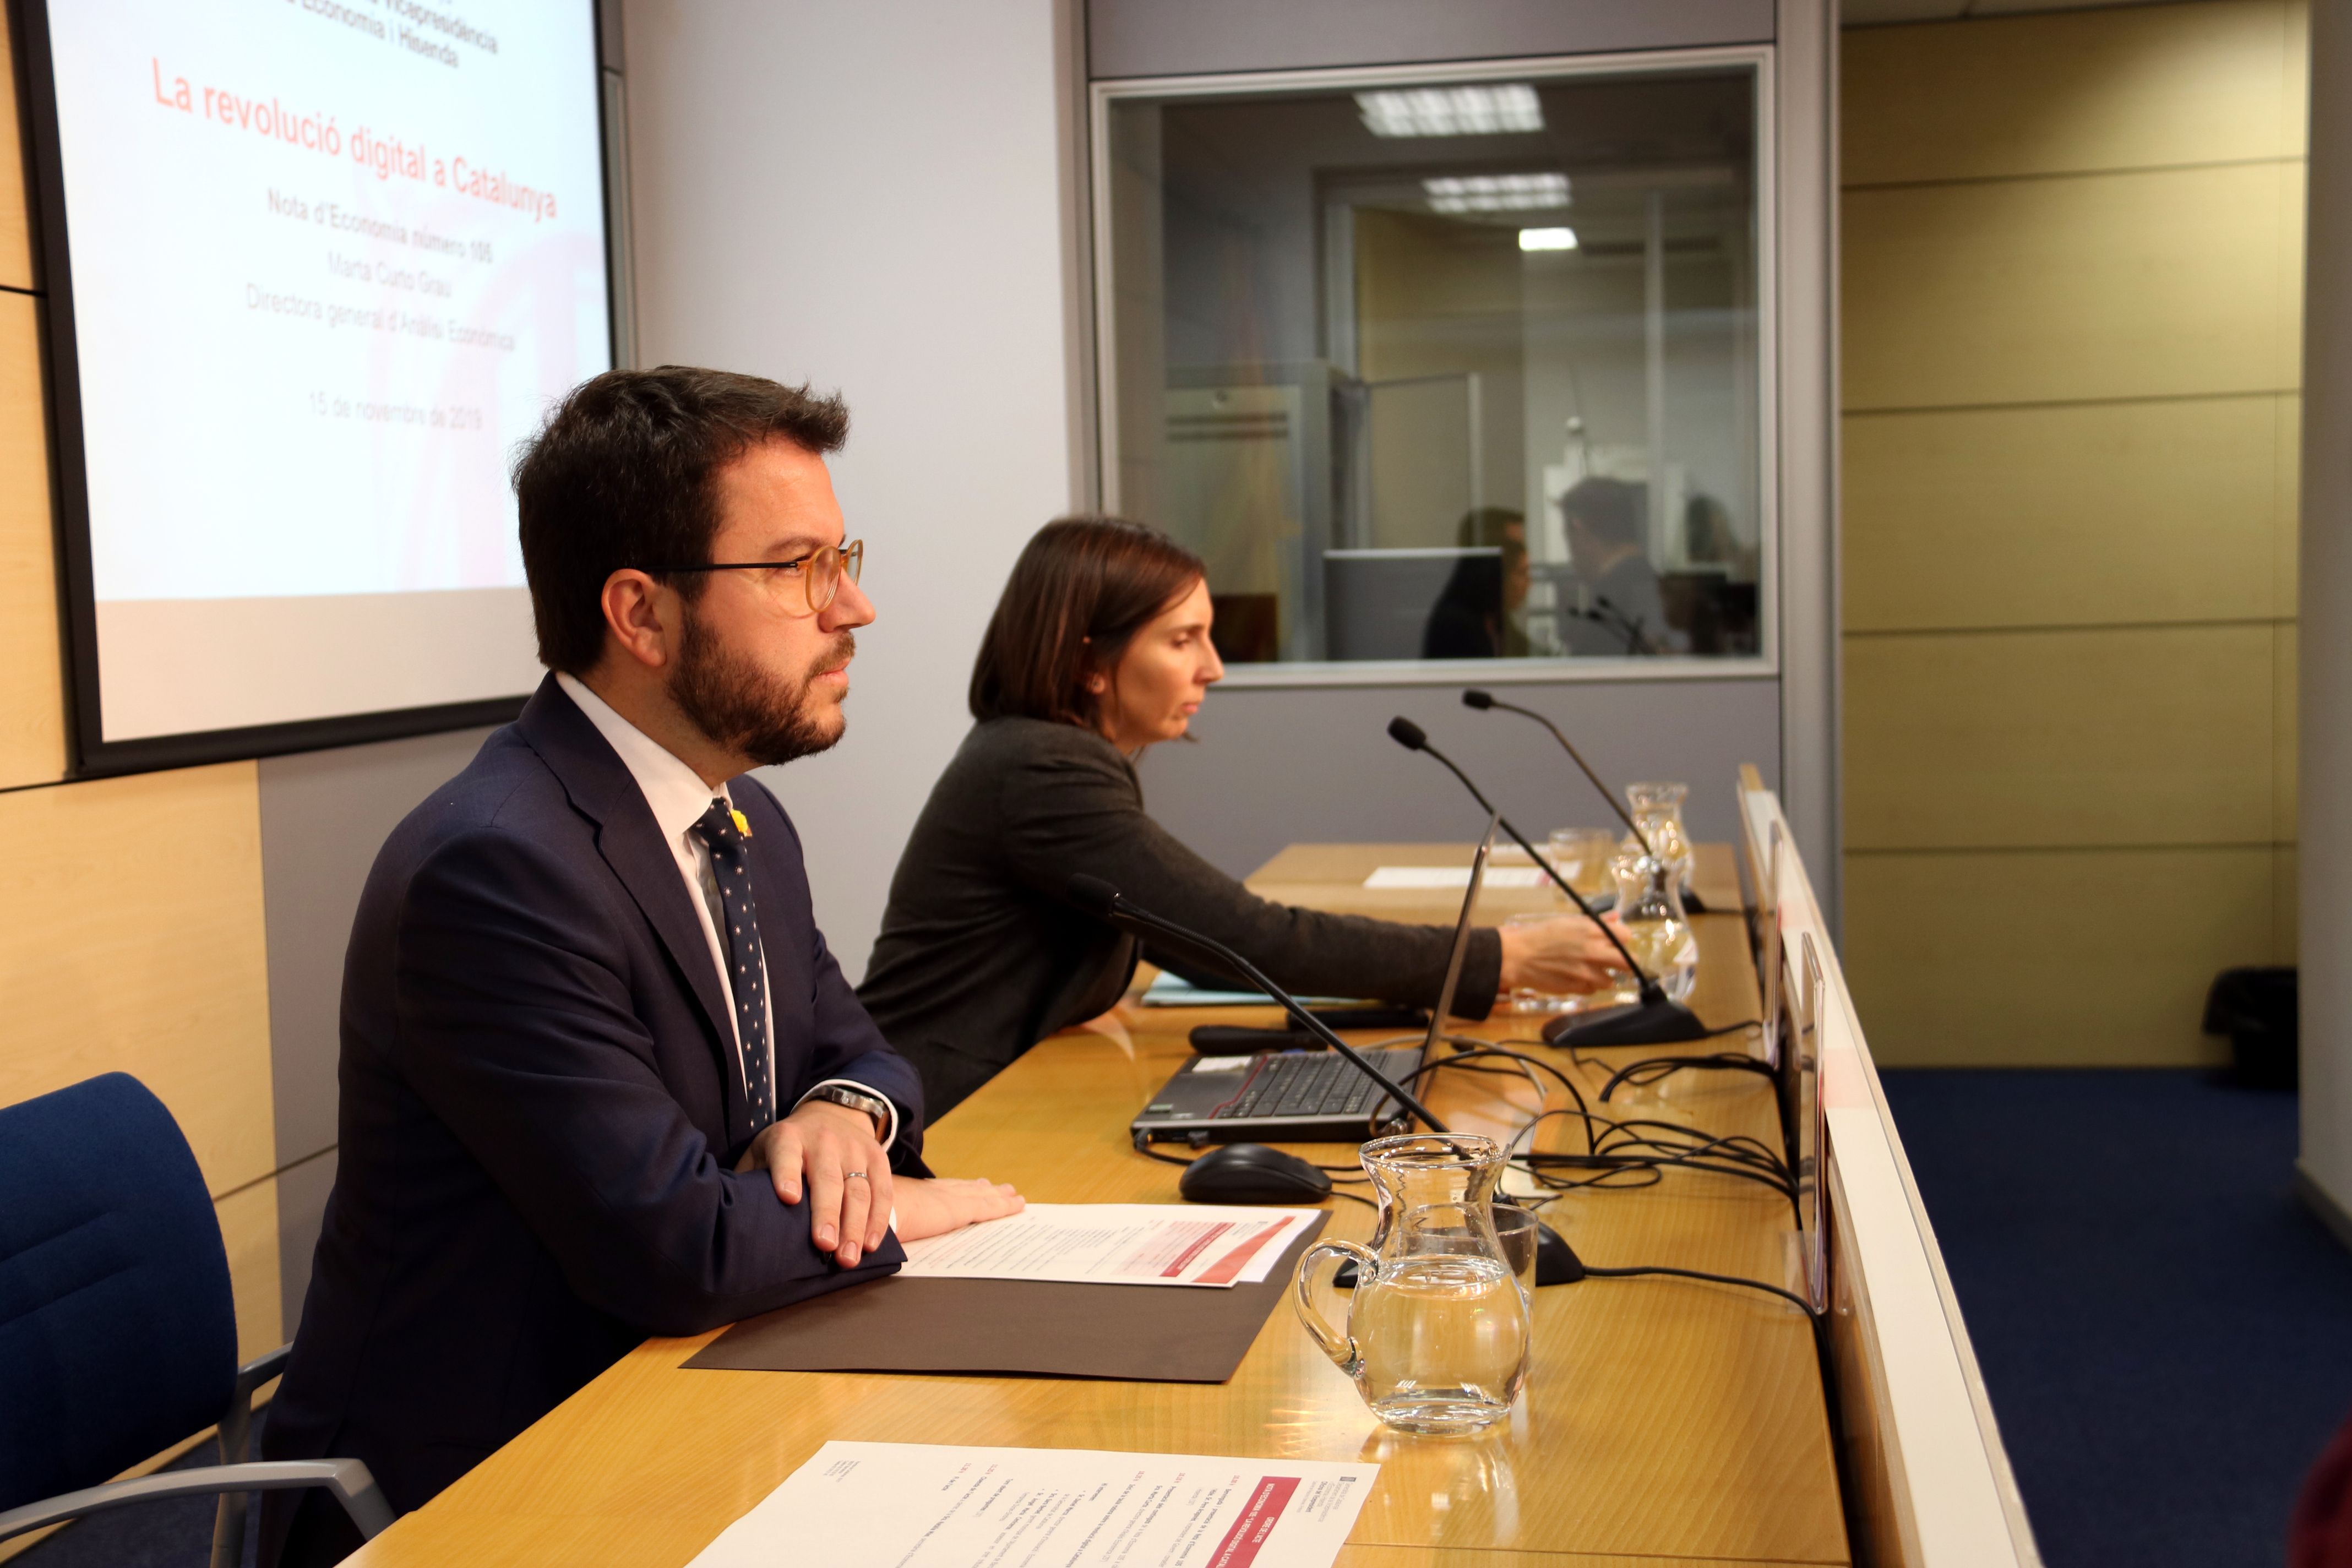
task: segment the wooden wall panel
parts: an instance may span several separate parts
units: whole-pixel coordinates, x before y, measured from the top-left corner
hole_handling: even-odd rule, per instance
[[[109,1070],[125,1070],[145,1081],[178,1119],[215,1196],[247,1185],[275,1169],[257,774],[254,763],[243,763],[0,794],[0,994],[8,999],[5,1040],[0,1046],[0,1104],[15,1102]]]
[[[1850,854],[1845,860],[1845,966],[1875,1056],[1883,1066],[2189,1066],[2221,1061],[2227,1045],[2198,1032],[2205,988],[2221,966],[2278,962],[2275,852],[2259,845],[2243,848],[2057,851],[2024,854],[1944,853]]]
[[[215,1209],[230,1266],[235,1294],[240,1362],[248,1361],[286,1342],[280,1284],[279,1204],[277,1179],[263,1179],[217,1200]]]
[[[2299,634],[2296,625],[2287,624],[2276,627],[2273,658],[2271,775],[2272,779],[2272,840],[2291,845],[2298,840],[2298,741],[2297,680]]]
[[[2273,601],[2282,618],[2298,616],[2302,400],[2299,391],[2281,399],[2274,459],[2276,473],[2271,491],[2282,499],[2282,514],[2286,523],[2273,531]]]
[[[0,787],[58,780],[66,770],[66,727],[46,408],[42,377],[38,300],[27,295],[0,292],[0,602],[7,610],[0,618]]]
[[[2294,388],[2299,370],[2300,165],[2268,163],[2040,180],[1849,191],[1843,195],[1843,398],[1850,411],[2268,392]]]
[[[2105,624],[2292,617],[2297,511],[2293,460],[2299,399],[2266,394],[2250,397],[1852,416],[1843,420],[1844,510],[1853,521],[1843,538],[1845,628],[1850,631]]]
[[[2230,4],[2179,5],[2035,16],[1989,26],[1977,22],[1853,29],[1843,36],[1843,110],[1850,130],[1843,149],[1843,178],[1851,184],[2032,175],[2301,156],[2305,7],[2290,0],[2238,0]]]
[[[12,5],[0,9],[0,289],[27,289],[38,287],[36,253],[32,244],[25,168],[25,146],[13,54],[13,30],[5,25],[16,7]]]
[[[2294,692],[2302,236],[2308,7],[2305,0],[2231,0],[2006,16],[2001,0],[1980,0],[1965,22],[1856,30],[1843,41],[1843,545],[1846,967],[1883,1060],[1987,1064],[2187,1064],[2221,1051],[2196,1030],[2204,987],[2224,965],[2293,961],[2294,923]],[[1957,987],[1972,970],[2000,977],[1976,992]]]
[[[2274,626],[2258,625],[1848,637],[1845,643],[1845,844],[1849,850],[2105,845],[2269,844],[2273,837]]]

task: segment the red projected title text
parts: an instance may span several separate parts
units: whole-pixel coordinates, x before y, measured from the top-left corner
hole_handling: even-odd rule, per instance
[[[288,109],[277,96],[246,98],[226,89],[194,85],[184,77],[163,78],[158,59],[151,58],[152,92],[156,106],[328,157],[346,158],[385,182],[398,177],[529,214],[535,223],[557,216],[556,194],[514,181],[506,173],[460,156],[437,156],[424,141],[375,132],[363,123],[344,130],[334,114]]]

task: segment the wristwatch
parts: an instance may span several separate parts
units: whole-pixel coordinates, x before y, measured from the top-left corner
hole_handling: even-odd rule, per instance
[[[836,1083],[826,1083],[811,1089],[803,1099],[828,1101],[863,1112],[873,1119],[877,1142],[887,1135],[892,1121],[891,1108],[883,1098]]]

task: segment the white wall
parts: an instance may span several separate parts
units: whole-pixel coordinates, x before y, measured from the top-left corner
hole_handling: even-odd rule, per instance
[[[2352,673],[2341,653],[2352,633],[2352,443],[2345,433],[2352,414],[2352,302],[2333,283],[2352,262],[2352,20],[2335,5],[2313,6],[2306,277],[2316,281],[2305,301],[2300,597],[2300,813],[2301,1176],[2307,1197],[2352,1246]]]
[[[801,0],[625,0],[625,42],[641,363],[698,363],[842,390],[852,410],[852,439],[832,467],[852,533],[869,543],[865,584],[879,612],[853,668],[849,735],[833,752],[767,773],[805,839],[819,921],[853,979],[863,973],[899,850],[929,788],[968,726],[962,695],[982,630],[1014,554],[1039,524],[1071,507],[1056,70],[1052,0],[898,0],[879,5]]]

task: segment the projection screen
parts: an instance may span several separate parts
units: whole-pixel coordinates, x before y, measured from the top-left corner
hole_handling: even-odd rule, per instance
[[[598,37],[592,0],[36,0],[26,13],[50,338],[78,767],[99,773],[288,750],[499,719],[539,679],[507,470],[514,449],[562,392],[614,363]]]

